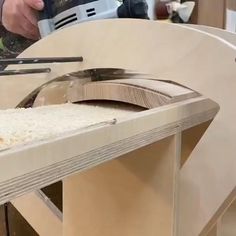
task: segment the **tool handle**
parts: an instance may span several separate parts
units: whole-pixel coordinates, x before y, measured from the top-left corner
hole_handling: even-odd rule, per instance
[[[54,29],[54,24],[53,26],[52,20],[54,16],[54,10],[53,12],[54,2],[56,0],[43,0],[44,4],[44,7],[42,11],[39,11],[38,16],[38,26],[41,38],[42,38],[50,34]]]
[[[118,17],[121,18],[134,18],[149,19],[148,12],[148,5],[146,1],[147,0],[123,0],[123,4],[121,4],[118,8]]]
[[[51,19],[53,16],[53,0],[43,0],[44,4],[44,6],[43,10],[39,11],[38,16],[38,21],[44,20],[47,19]]]

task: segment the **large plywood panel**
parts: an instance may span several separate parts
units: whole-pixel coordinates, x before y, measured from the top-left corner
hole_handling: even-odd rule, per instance
[[[120,68],[131,69],[153,74],[162,79],[172,80],[198,91],[219,103],[221,109],[217,117],[212,123],[184,166],[181,172],[181,209],[180,236],[198,235],[215,214],[217,210],[233,191],[235,187],[235,154],[234,150],[236,129],[232,125],[236,118],[236,114],[234,110],[235,82],[235,58],[236,50],[234,46],[219,38],[180,26],[143,20],[104,20],[100,21],[81,24],[56,33],[46,38],[27,50],[22,56],[38,56],[83,55],[86,60],[82,63],[76,63],[68,65],[53,65],[51,74],[46,76],[42,75],[33,77],[34,81],[30,76],[23,76],[16,78],[9,77],[0,79],[5,86],[0,86],[0,96],[1,108],[16,106],[29,92],[58,75],[68,72],[92,68]],[[10,92],[15,95],[10,99],[5,99]],[[224,184],[219,188],[219,182]],[[62,43],[61,38],[65,38]],[[195,218],[190,217],[194,214]]]
[[[144,236],[142,235],[154,236],[158,235],[169,236],[174,235],[176,186],[178,179],[178,172],[180,164],[180,136],[176,135],[132,152],[112,161],[68,178],[64,182],[64,221],[63,236],[70,236],[84,235],[89,236],[118,236],[122,235],[137,236]]]

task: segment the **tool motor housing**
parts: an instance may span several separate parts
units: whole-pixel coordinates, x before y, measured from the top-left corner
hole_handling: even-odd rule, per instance
[[[38,23],[41,37],[44,37],[56,30],[64,28],[75,24],[97,19],[117,18],[117,9],[120,4],[117,0],[70,0],[68,1],[54,1],[56,2],[51,1],[50,5],[45,4],[46,10],[45,8],[46,14],[44,13]]]
[[[122,3],[117,0],[44,0],[45,6],[43,11],[39,15],[39,19],[38,24],[41,37],[44,37],[56,30],[62,29],[69,26],[87,21],[102,19],[114,18],[125,17],[144,18],[148,18],[147,14],[148,6],[145,0],[126,0]]]

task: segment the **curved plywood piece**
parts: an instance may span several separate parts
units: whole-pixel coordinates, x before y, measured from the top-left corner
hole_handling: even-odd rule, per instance
[[[34,102],[34,106],[65,103],[69,101],[73,103],[85,101],[103,100],[116,101],[131,104],[150,109],[156,107],[172,103],[181,101],[199,96],[198,93],[186,88],[171,83],[147,79],[124,79],[120,80],[115,80],[104,81],[99,82],[77,83],[72,84],[63,82],[59,83],[59,82],[50,84],[40,91]]]
[[[168,83],[158,81],[141,79],[137,80],[133,79],[125,79],[121,80],[114,80],[106,82],[94,82],[85,84],[82,86],[76,86],[70,89],[69,95],[69,101],[74,102],[78,102],[92,100],[109,100],[122,102],[131,104],[150,109],[175,102],[181,101],[198,96],[198,94],[194,92],[189,89]]]
[[[66,81],[62,82],[53,82],[44,88],[41,89],[38,93],[35,99],[32,101],[31,106],[36,107],[44,105],[60,104],[69,102],[68,101],[68,99],[67,92],[70,85],[70,82]],[[24,100],[26,101],[21,104],[20,103],[20,107],[26,107],[26,105],[31,99],[29,98]]]
[[[202,25],[197,25],[191,24],[193,25],[187,25],[187,27],[202,31],[219,37],[225,40],[234,45],[236,45],[236,34],[232,32],[227,31],[222,29],[208,26]]]
[[[74,30],[79,31],[78,35],[86,34],[90,25],[98,32],[102,32],[103,24],[105,28],[111,28],[109,36],[104,36],[104,33],[100,33],[90,39],[87,39],[83,42],[79,40],[80,45],[74,46],[74,37],[59,36],[62,32],[58,32],[40,41],[32,46],[21,55],[22,57],[45,56],[64,56],[83,55],[84,62],[74,63],[56,64],[50,65],[53,71],[49,74],[10,76],[1,78],[3,86],[0,91],[1,101],[0,107],[4,108],[17,106],[19,102],[23,100],[27,95],[46,82],[65,74],[75,71],[97,68],[121,68],[128,69],[149,74],[155,74],[159,78],[160,73],[171,69],[179,59],[184,59],[189,52],[197,50],[196,46],[203,41],[209,43],[208,37],[192,30],[187,30],[179,26],[174,26],[164,23],[151,22],[147,21],[129,20],[117,20],[107,21],[103,20],[94,24],[86,23],[82,25],[69,28],[63,31],[66,35],[75,34]],[[114,24],[119,24],[122,31],[126,32],[132,26],[132,34],[129,38],[120,40],[120,38],[112,28]],[[149,39],[147,33],[145,38],[139,30],[139,25],[144,28],[148,25],[152,36],[157,35],[153,39]],[[126,40],[132,42],[132,46],[126,54],[122,55],[122,47],[126,47]],[[172,40],[166,40],[166,38],[170,38],[174,35],[178,35],[181,37],[172,44]],[[54,44],[57,37],[67,38],[65,44],[58,42]],[[14,91],[14,95],[10,99],[6,99],[8,90]],[[143,47],[148,41],[150,53]],[[142,57],[134,59],[133,55],[135,52]],[[25,68],[31,68],[36,65],[26,65]],[[113,47],[113,40],[118,41],[115,47]],[[99,45],[94,39],[104,42]],[[19,66],[12,66],[8,68],[19,68]],[[181,35],[186,35],[182,41]],[[36,67],[49,66],[46,64]],[[171,50],[165,50],[167,46]],[[164,30],[166,34],[160,33]],[[156,50],[152,50],[155,46]]]
[[[105,20],[77,25],[55,33],[39,42],[24,52],[21,56],[75,56],[82,55],[85,59],[83,63],[74,63],[62,65],[53,65],[51,74],[47,75],[6,77],[1,77],[0,96],[0,107],[5,108],[15,106],[34,89],[53,78],[68,72],[94,68],[122,68],[155,75],[159,78],[167,78],[190,88],[203,94],[217,102],[220,106],[221,110],[191,155],[191,157],[183,167],[180,176],[180,210],[179,235],[184,236],[198,235],[205,227],[216,215],[217,211],[234,190],[236,176],[235,165],[235,141],[236,129],[234,124],[236,117],[234,97],[236,86],[235,80],[236,72],[235,65],[236,47],[220,38],[181,26],[142,20],[122,20]],[[15,95],[9,99],[9,94]]]

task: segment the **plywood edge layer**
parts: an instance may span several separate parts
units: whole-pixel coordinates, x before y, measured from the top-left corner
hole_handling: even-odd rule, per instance
[[[112,124],[110,123],[98,128],[92,128],[68,135],[55,140],[50,140],[6,151],[0,152],[0,165],[4,166],[9,171],[0,173],[0,203],[6,202],[24,194],[51,184],[64,178],[70,175],[90,168],[152,143],[214,118],[218,110],[217,104],[208,99],[201,97],[174,104],[160,108],[138,113],[122,121],[122,120]],[[18,170],[13,169],[12,166],[18,166]],[[35,165],[29,165],[26,163],[35,163]]]

